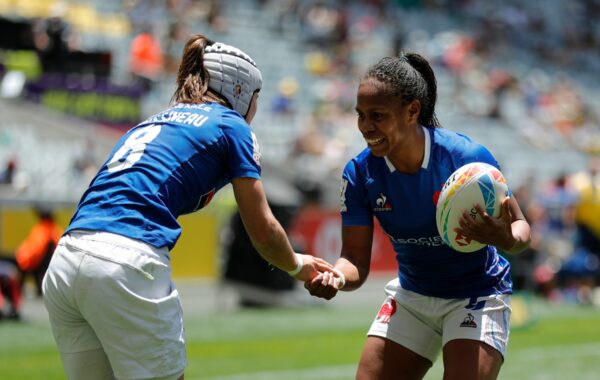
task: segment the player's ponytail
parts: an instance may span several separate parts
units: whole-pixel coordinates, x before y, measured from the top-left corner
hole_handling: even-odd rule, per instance
[[[225,99],[215,92],[209,89],[209,75],[208,71],[204,65],[204,58],[205,48],[215,43],[203,35],[198,34],[192,36],[185,45],[176,80],[177,87],[171,99],[171,103],[192,103],[215,102],[231,107]]]
[[[420,55],[416,53],[406,53],[404,56],[408,62],[415,70],[419,72],[421,76],[425,81],[427,89],[426,90],[426,95],[421,99],[419,99],[421,103],[421,112],[419,117],[419,121],[422,125],[426,125],[435,127],[439,127],[440,124],[435,115],[435,106],[437,98],[437,82],[433,71],[428,61]]]

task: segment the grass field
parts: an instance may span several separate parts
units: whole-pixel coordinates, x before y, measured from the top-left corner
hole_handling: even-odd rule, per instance
[[[305,379],[352,379],[365,338],[364,334],[370,323],[375,310],[369,307],[328,307],[318,306],[304,309],[284,309],[244,310],[219,314],[200,315],[187,318],[186,327],[189,366],[186,372],[186,379],[236,380]],[[507,361],[501,373],[500,379],[555,379],[592,380],[600,377],[600,310],[587,307],[546,305],[542,302],[534,302],[535,323],[512,330]],[[0,380],[41,379],[63,379],[62,371],[47,322],[43,318],[32,322],[18,323],[4,321],[0,323]],[[425,379],[442,379],[439,359]]]

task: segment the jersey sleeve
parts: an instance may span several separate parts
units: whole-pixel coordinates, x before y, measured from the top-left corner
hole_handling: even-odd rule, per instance
[[[483,162],[491,165],[501,170],[500,165],[490,151],[484,146],[480,144],[476,143],[472,141],[467,137],[468,141],[469,141],[468,145],[464,146],[461,153],[462,161],[462,165],[475,162]]]
[[[502,172],[500,165],[496,159],[490,151],[483,145],[474,143],[469,150],[465,152],[463,157],[464,161],[463,165],[474,162],[483,162],[491,165],[495,167]],[[512,192],[509,186],[509,196],[512,196]]]
[[[223,119],[223,124],[222,129],[228,145],[227,154],[227,160],[231,175],[231,178],[242,177],[247,177],[259,179],[261,174],[260,157],[260,150],[258,142],[254,133],[248,124],[238,116],[224,114]]]
[[[340,190],[341,216],[343,226],[373,226],[373,213],[368,204],[366,190],[360,174],[357,168],[357,162],[352,159],[346,166],[343,172]]]

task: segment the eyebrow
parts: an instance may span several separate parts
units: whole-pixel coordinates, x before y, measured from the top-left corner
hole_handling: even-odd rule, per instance
[[[386,110],[386,107],[381,106],[379,105],[376,106],[368,109],[368,111],[381,111]],[[365,111],[361,111],[359,108],[355,107],[354,110],[358,112],[363,112]]]

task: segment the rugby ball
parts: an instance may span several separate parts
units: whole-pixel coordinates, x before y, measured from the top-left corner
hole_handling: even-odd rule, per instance
[[[438,231],[445,244],[460,252],[475,252],[486,245],[456,233],[454,229],[459,227],[459,221],[464,211],[468,211],[471,218],[476,219],[481,217],[474,206],[479,203],[487,213],[494,217],[498,217],[500,213],[502,200],[508,196],[508,187],[502,173],[495,167],[486,163],[476,162],[462,166],[452,173],[443,186],[436,207],[436,223]]]

